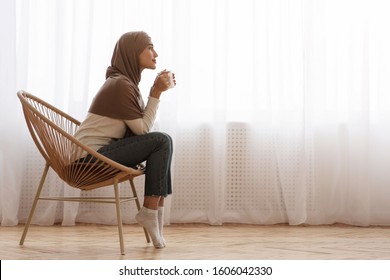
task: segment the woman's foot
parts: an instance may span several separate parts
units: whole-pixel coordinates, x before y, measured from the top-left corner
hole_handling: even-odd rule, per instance
[[[158,217],[158,210],[155,210],[144,207],[142,207],[140,211],[137,213],[135,217],[137,222],[145,228],[149,234],[152,240],[154,247],[160,249],[165,247],[165,243],[161,237],[160,234],[159,230]]]
[[[166,246],[166,242],[163,236],[163,230],[164,222],[163,218],[164,214],[164,207],[160,207],[162,206],[158,207],[158,221],[159,231],[162,243],[163,243],[164,247]]]

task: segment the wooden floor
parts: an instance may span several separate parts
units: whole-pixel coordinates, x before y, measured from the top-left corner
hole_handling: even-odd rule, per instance
[[[150,244],[146,243],[141,226],[135,225],[124,225],[124,234],[126,255],[122,256],[119,252],[119,240],[116,226],[81,224],[73,227],[51,226],[31,226],[24,245],[19,247],[19,240],[24,226],[10,227],[0,227],[0,260],[48,260],[52,259],[59,260],[110,260],[127,259],[150,260],[204,260],[208,259],[271,260],[339,260],[343,259],[360,260],[390,260],[390,227],[357,227],[341,225],[323,226],[298,226],[278,225],[268,226],[246,225],[233,225],[213,226],[201,224],[176,224],[164,227],[164,235],[167,242],[167,247],[163,249],[156,249]]]

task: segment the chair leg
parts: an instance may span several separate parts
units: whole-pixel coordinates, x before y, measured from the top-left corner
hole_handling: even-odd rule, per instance
[[[43,187],[49,168],[49,164],[47,163],[46,163],[37,191],[31,208],[27,221],[25,225],[23,233],[19,243],[19,245],[23,245],[29,228],[31,221],[37,205],[37,203],[40,197],[41,191]]]
[[[125,255],[124,241],[123,238],[123,230],[121,213],[120,206],[120,198],[118,186],[118,182],[116,181],[115,180],[114,187],[115,197],[115,201],[117,217],[117,221],[119,234],[120,246],[120,250],[122,255]]]
[[[136,189],[134,184],[133,179],[131,179],[129,180],[133,195],[134,198],[135,196],[135,200],[138,211],[141,209],[140,201],[139,200]],[[151,241],[150,236],[144,226],[143,228],[144,232],[147,243],[150,243]]]

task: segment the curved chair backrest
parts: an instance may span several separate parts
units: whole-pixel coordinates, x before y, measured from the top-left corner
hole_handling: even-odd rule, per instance
[[[86,190],[104,186],[112,184],[114,179],[120,182],[137,176],[143,174],[143,171],[127,167],[111,160],[91,149],[80,142],[73,136],[80,124],[80,122],[58,109],[44,101],[24,91],[19,91],[18,96],[23,106],[23,110],[29,131],[37,147],[49,166],[70,186]]]

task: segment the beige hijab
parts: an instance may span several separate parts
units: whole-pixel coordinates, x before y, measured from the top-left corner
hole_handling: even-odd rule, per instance
[[[152,44],[151,39],[145,32],[129,32],[122,35],[116,44],[113,53],[111,64],[107,69],[106,74],[106,81],[100,89],[94,99],[88,112],[117,119],[129,120],[142,118],[145,105],[144,104],[138,85],[141,79],[141,71],[139,65],[139,56],[148,45]]]

